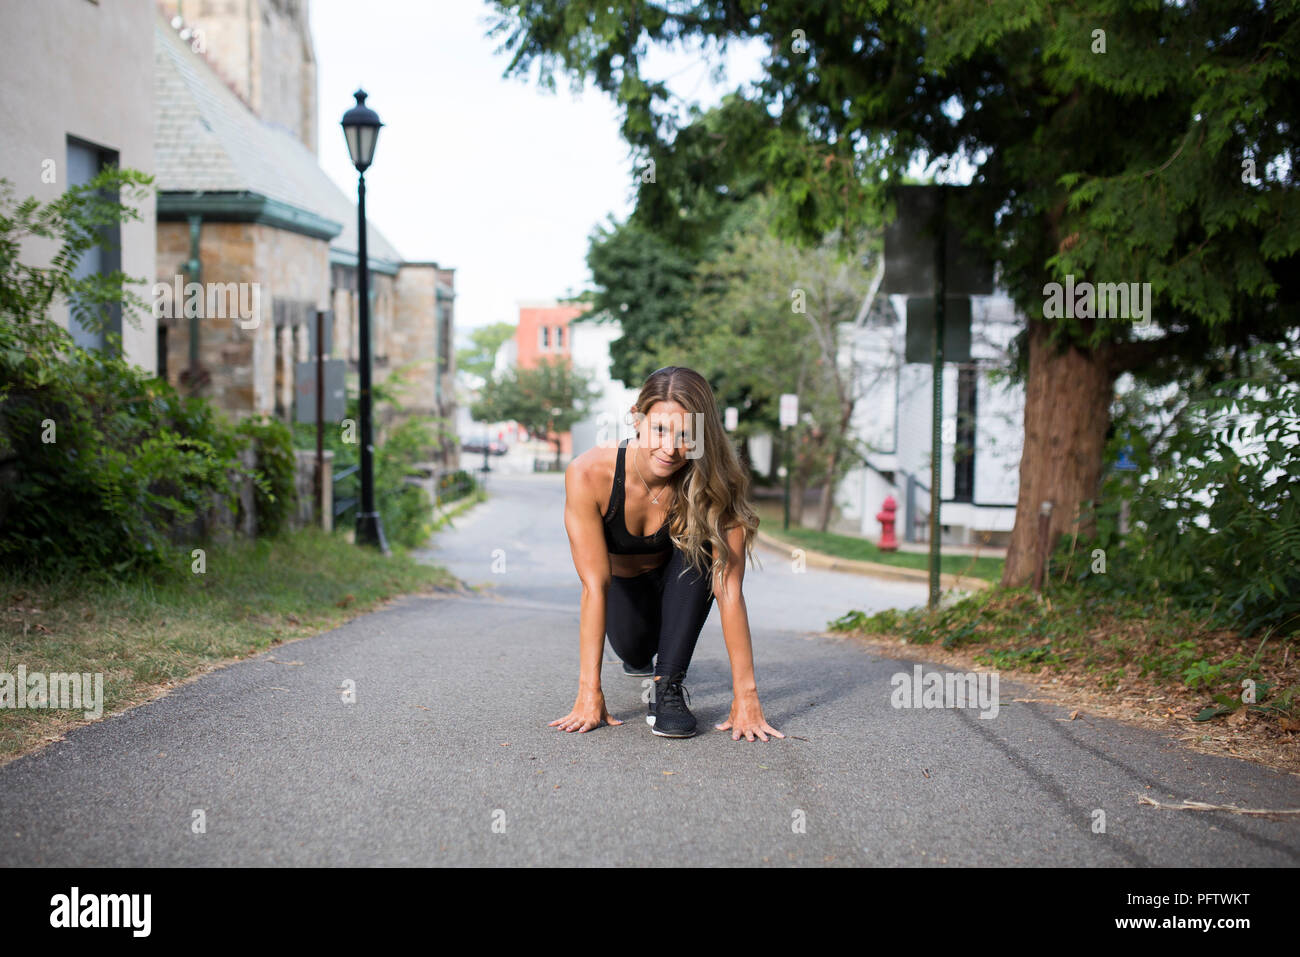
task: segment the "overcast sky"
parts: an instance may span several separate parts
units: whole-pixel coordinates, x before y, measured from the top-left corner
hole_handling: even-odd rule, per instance
[[[357,184],[339,123],[360,85],[384,124],[367,181],[367,215],[408,260],[431,260],[456,269],[458,340],[469,328],[498,321],[516,322],[518,300],[557,297],[590,287],[585,258],[591,228],[612,214],[621,220],[630,212],[636,171],[618,131],[619,119],[611,97],[591,88],[576,97],[561,80],[554,95],[530,81],[501,79],[507,57],[493,53],[498,42],[486,36],[491,8],[479,0],[311,0],[311,21],[318,68],[319,150],[322,167],[353,197]],[[757,78],[766,50],[753,43],[727,49],[728,84],[715,88],[709,79],[709,60],[697,51],[675,51],[647,59],[647,73],[669,79],[674,92],[709,105],[737,82]]]

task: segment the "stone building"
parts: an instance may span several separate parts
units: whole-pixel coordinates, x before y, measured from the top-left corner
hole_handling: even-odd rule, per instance
[[[194,50],[203,54],[213,68],[265,123],[285,129],[315,153],[317,149],[316,63],[309,23],[307,0],[158,0],[158,7],[168,19],[180,17],[186,39]]]
[[[349,361],[353,373],[359,356],[357,211],[353,201],[321,170],[312,147],[313,131],[265,120],[197,47],[196,37],[217,35],[220,12],[241,16],[242,5],[207,4],[211,15],[201,26],[159,17],[154,26],[156,147],[158,185],[157,275],[160,285],[182,290],[192,281],[204,292],[203,308],[182,309],[175,302],[159,319],[160,374],[187,391],[207,396],[235,418],[261,412],[292,420],[295,363],[309,358],[317,310],[327,312],[326,353]],[[376,384],[402,382],[401,412],[454,421],[454,271],[428,262],[407,262],[372,223],[367,224],[373,368]],[[429,455],[441,467],[455,467],[458,453],[454,439],[443,437]],[[269,97],[271,62],[244,85]],[[262,3],[262,13],[300,10],[297,3]],[[284,67],[293,78],[308,70],[285,55]],[[314,83],[297,94],[315,100]],[[299,45],[304,59],[310,57],[310,39]],[[289,117],[283,102],[273,108]]]

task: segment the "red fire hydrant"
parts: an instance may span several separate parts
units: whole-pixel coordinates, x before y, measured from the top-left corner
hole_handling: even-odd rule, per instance
[[[899,548],[894,529],[897,504],[893,496],[887,496],[882,505],[882,509],[875,518],[882,524],[882,537],[878,547],[883,551],[895,551]]]

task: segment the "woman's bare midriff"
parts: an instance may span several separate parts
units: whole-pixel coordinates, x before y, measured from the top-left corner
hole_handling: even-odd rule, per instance
[[[612,576],[620,578],[632,578],[660,567],[668,561],[671,555],[671,549],[666,549],[662,553],[641,555],[617,554],[609,554]]]

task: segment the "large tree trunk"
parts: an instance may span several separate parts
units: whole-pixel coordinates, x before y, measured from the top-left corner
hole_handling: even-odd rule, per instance
[[[811,434],[805,432],[797,439],[792,455],[790,520],[792,525],[804,526],[803,518],[808,490],[815,473],[815,468],[820,452]]]
[[[835,479],[839,463],[841,448],[839,442],[833,442],[826,464],[827,472],[827,478],[823,484],[819,506],[818,529],[824,534],[827,530],[833,507]]]
[[[823,485],[819,505],[818,528],[823,533],[827,532],[833,505],[834,482],[831,477]],[[832,452],[829,475],[834,476],[838,454]]]
[[[790,523],[792,527],[802,527],[803,523],[804,500],[806,495],[806,484],[803,478],[796,474],[791,476],[790,483],[790,494],[789,511]]]
[[[1048,327],[1041,321],[1031,321],[1029,328],[1029,368],[1025,402],[1024,437],[1016,518],[1002,580],[1004,586],[1017,587],[1032,580],[1037,561],[1038,518],[1043,501],[1053,503],[1051,530],[1053,543],[1060,534],[1072,532],[1083,502],[1096,499],[1102,474],[1105,437],[1108,429],[1113,377],[1105,351],[1084,352],[1072,347],[1060,353],[1048,344]],[[1089,531],[1086,519],[1080,530]]]

